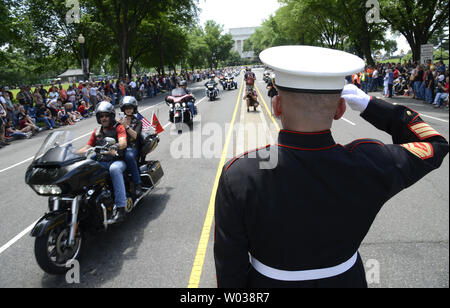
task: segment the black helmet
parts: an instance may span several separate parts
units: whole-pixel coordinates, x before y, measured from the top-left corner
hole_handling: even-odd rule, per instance
[[[125,112],[126,107],[131,106],[135,109],[134,110],[133,113],[137,113],[138,103],[135,97],[131,96],[126,96],[122,98],[119,104],[119,106],[122,112]]]
[[[110,116],[111,124],[115,119],[116,114],[115,111],[114,106],[110,103],[106,101],[102,101],[104,102],[99,103],[96,108],[96,116],[98,124],[101,124],[99,115],[101,114],[108,113]]]

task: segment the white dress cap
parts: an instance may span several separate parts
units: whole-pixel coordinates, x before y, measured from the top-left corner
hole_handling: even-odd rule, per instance
[[[276,76],[275,81],[276,86],[288,90],[299,92],[318,93],[336,93],[342,91],[345,84],[345,76],[360,72],[364,69],[365,65],[364,61],[360,58],[354,55],[338,50],[309,46],[281,46],[267,49],[260,53],[260,58],[263,63],[274,70]]]

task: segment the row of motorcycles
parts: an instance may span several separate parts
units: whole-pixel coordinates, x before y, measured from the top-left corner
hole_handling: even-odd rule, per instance
[[[72,144],[73,138],[69,131],[60,131],[49,134],[26,171],[25,182],[39,195],[48,198],[48,212],[37,222],[30,233],[35,239],[35,256],[38,264],[45,272],[55,275],[64,275],[68,270],[67,264],[79,258],[87,233],[104,231],[116,223],[115,218],[118,210],[115,205],[114,198],[114,188],[109,170],[104,169],[97,160],[91,159],[92,155],[102,155],[109,152],[116,144],[115,138],[105,138],[104,144],[92,148],[83,156],[76,154]],[[124,176],[127,202],[126,213],[132,212],[143,198],[151,194],[162,178],[164,174],[160,161],[147,161],[146,157],[157,148],[160,141],[159,136],[146,130],[141,135],[141,145],[136,159],[140,174],[144,195],[136,196],[131,174],[125,171]],[[195,97],[183,88],[177,88],[165,99],[169,108],[169,121],[175,124],[180,134],[183,125],[187,125],[192,129],[194,117],[197,112],[195,105]],[[238,88],[232,75],[228,75],[222,84],[227,89]],[[207,87],[207,96],[212,100],[216,98],[218,90],[214,87]]]

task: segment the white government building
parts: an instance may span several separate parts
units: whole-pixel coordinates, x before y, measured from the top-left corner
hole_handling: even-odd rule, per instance
[[[250,37],[256,31],[257,27],[246,27],[244,28],[230,28],[229,31],[235,43],[233,49],[239,53],[242,58],[251,58],[255,57],[254,52],[244,52],[243,49],[244,45],[244,41]]]

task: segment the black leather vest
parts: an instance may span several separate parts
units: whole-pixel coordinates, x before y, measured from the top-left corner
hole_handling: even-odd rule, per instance
[[[104,132],[102,127],[101,127],[97,130],[96,131],[95,135],[96,145],[99,146],[104,146],[106,143],[105,138],[110,137],[108,138],[113,138],[116,142],[117,145],[119,143],[117,131],[117,127],[120,123],[115,123],[113,126],[108,129],[106,133]],[[119,157],[114,157],[107,155],[99,155],[98,160],[101,161],[108,161],[121,160],[124,158],[125,154],[125,150],[119,150],[118,153]]]

